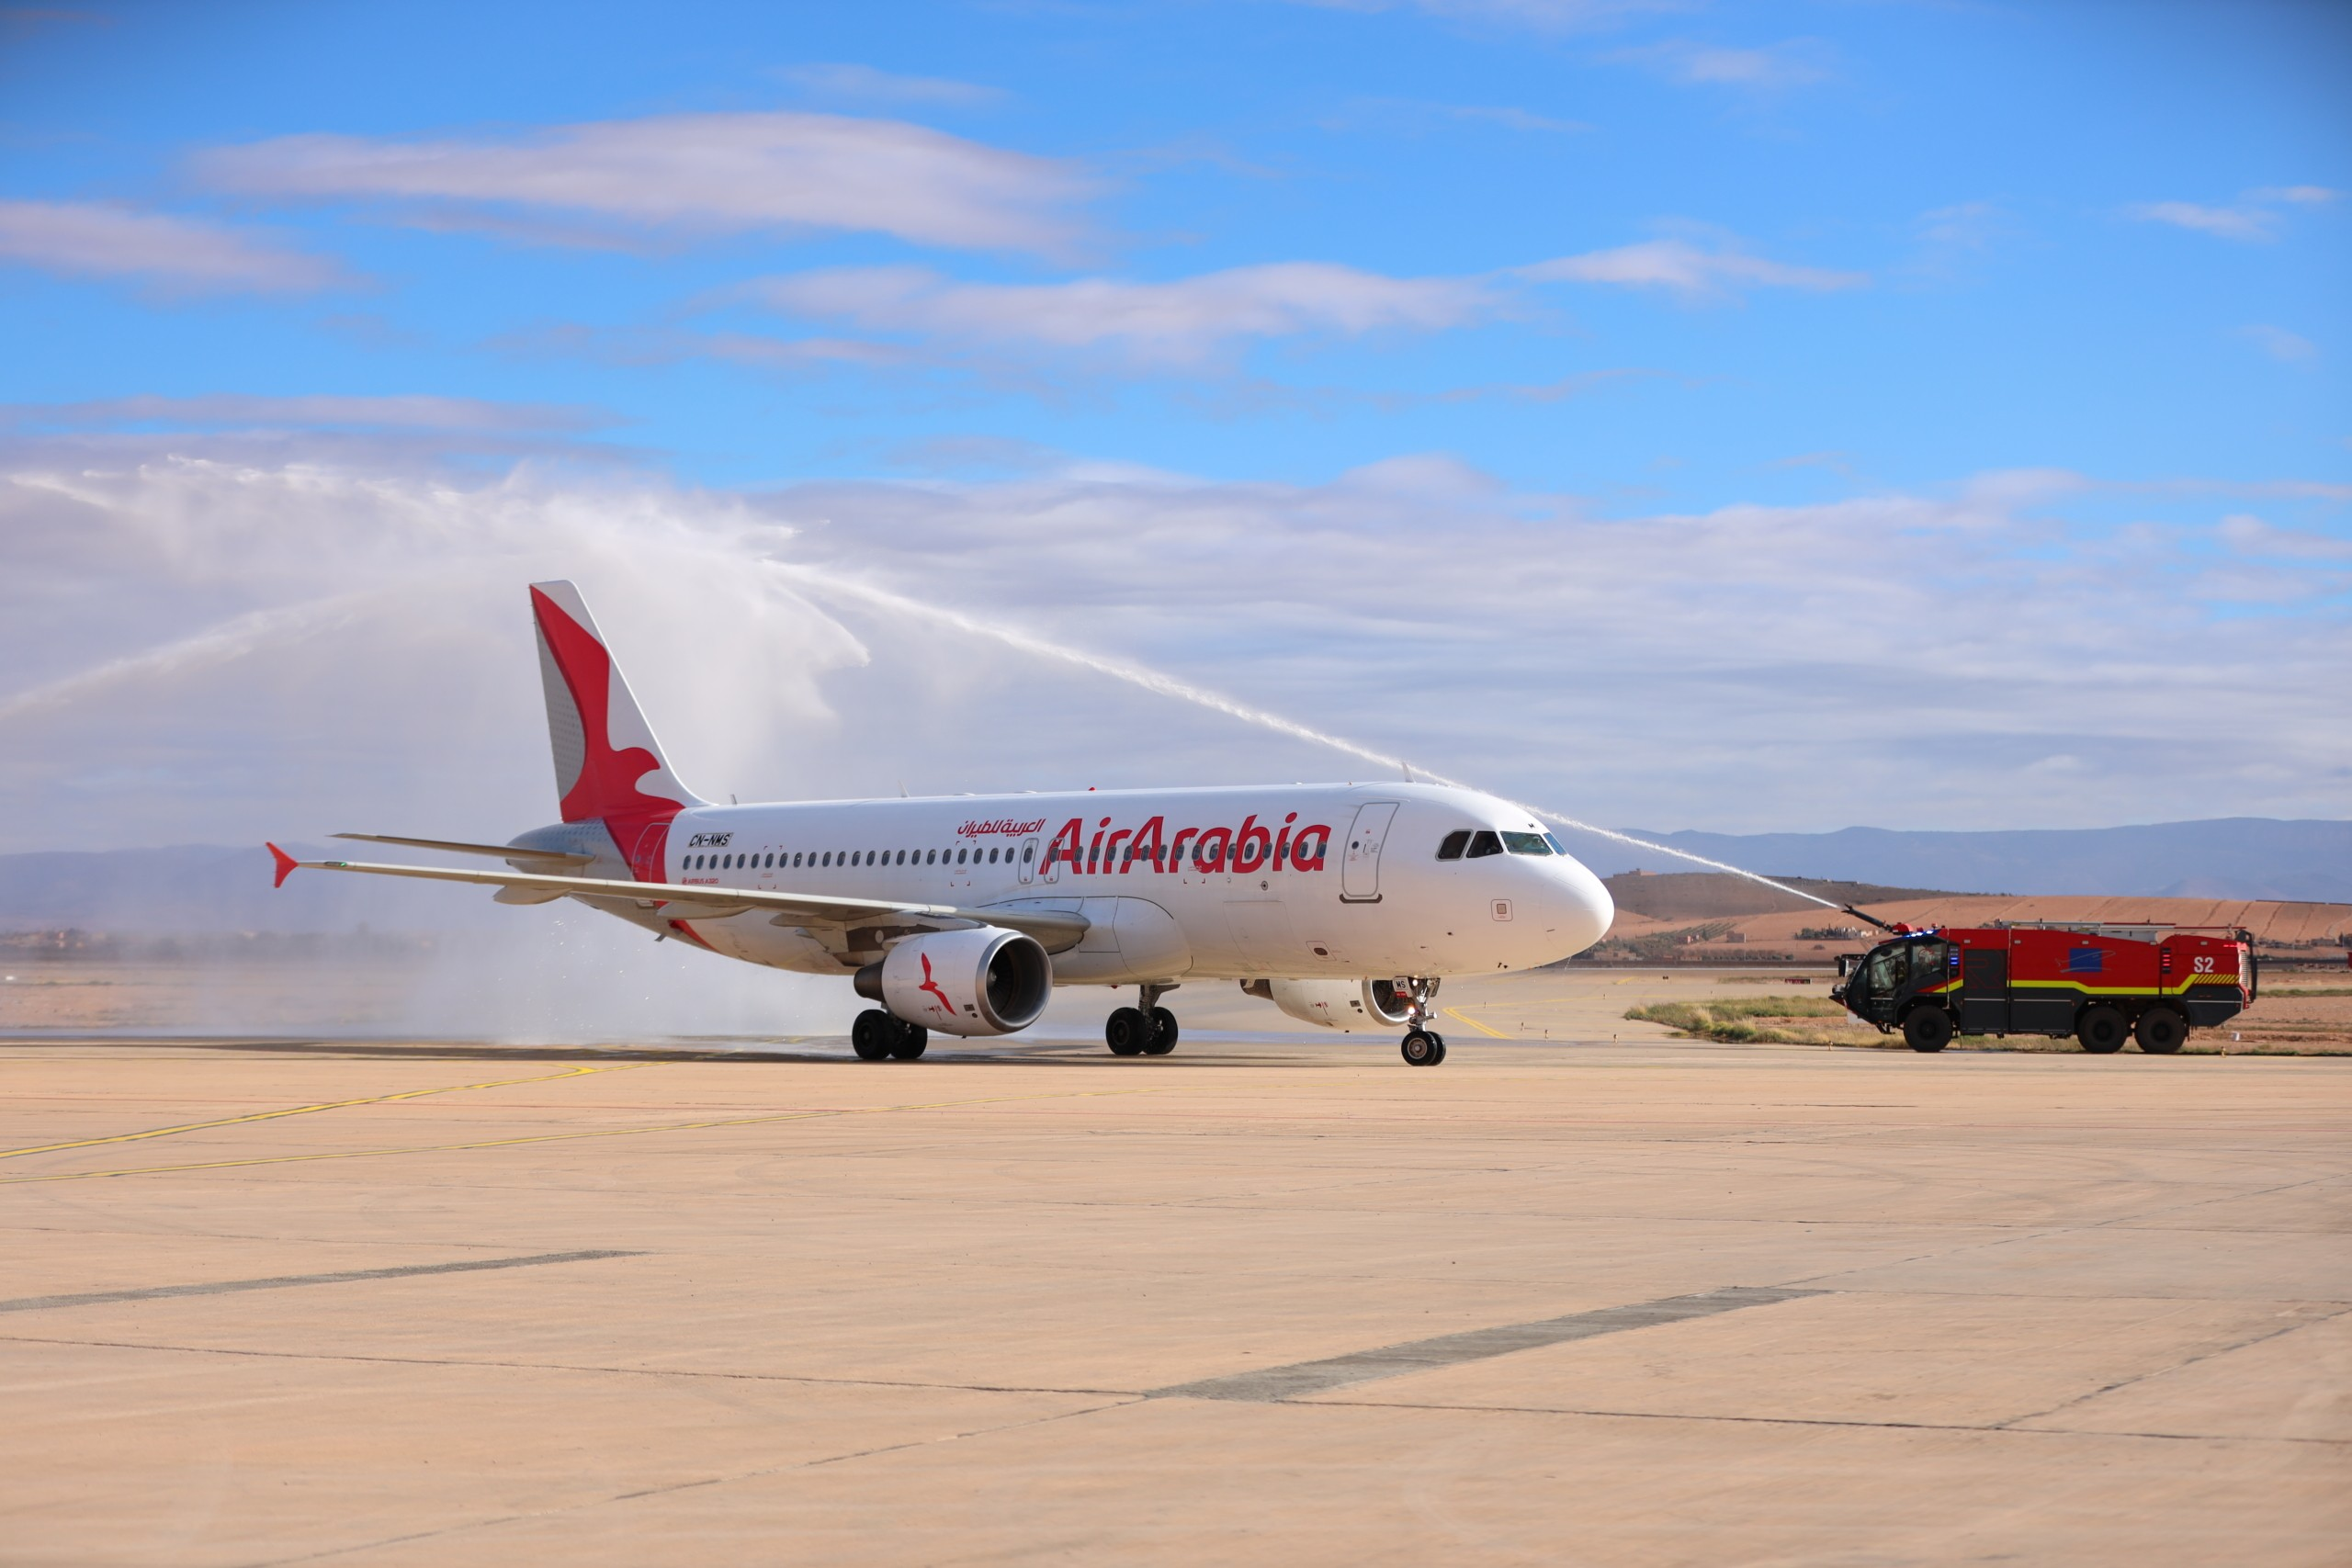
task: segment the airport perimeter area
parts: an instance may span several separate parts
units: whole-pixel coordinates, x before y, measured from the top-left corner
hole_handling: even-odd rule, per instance
[[[856,1063],[840,1040],[644,1050],[328,1039],[39,1038],[1,1041],[0,1560],[12,1564],[926,1562],[2343,1563],[2352,1532],[2352,1062],[2330,1057],[1895,1051],[1684,1040],[1618,1021],[1625,978],[1535,975],[1448,989],[1450,1061],[1409,1070],[1388,1038],[1266,1032],[1263,1010],[1178,992],[1189,1036],[1170,1058],[1114,1059],[1093,1039],[936,1048],[922,1063]]]

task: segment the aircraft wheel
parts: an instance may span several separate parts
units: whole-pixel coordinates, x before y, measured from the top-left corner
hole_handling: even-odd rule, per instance
[[[1440,1036],[1417,1029],[1405,1034],[1399,1052],[1407,1065],[1418,1067],[1436,1065],[1443,1060],[1443,1044]]]
[[[1140,1010],[1122,1006],[1111,1013],[1106,1023],[1106,1042],[1112,1053],[1123,1056],[1140,1055],[1152,1041],[1153,1031],[1149,1020]]]
[[[1905,1041],[1915,1052],[1927,1053],[1940,1052],[1948,1045],[1953,1034],[1953,1026],[1949,1014],[1940,1008],[1924,1007],[1914,1010],[1905,1020],[1903,1031]]]
[[[1178,1021],[1170,1010],[1156,1006],[1147,1014],[1154,1028],[1151,1041],[1144,1049],[1145,1055],[1164,1055],[1174,1051],[1180,1033]]]
[[[854,1051],[860,1060],[879,1061],[889,1057],[899,1032],[899,1021],[890,1014],[881,1010],[868,1010],[860,1013],[854,1021],[851,1038]]]
[[[2086,1051],[2095,1054],[2111,1054],[2120,1051],[2129,1032],[2122,1012],[2111,1006],[2100,1004],[2086,1009],[2080,1016],[2076,1032],[2078,1040]]]
[[[2188,1027],[2181,1015],[2167,1007],[2152,1007],[2142,1014],[2134,1029],[2134,1035],[2143,1053],[2168,1055],[2178,1052],[2185,1041]]]
[[[899,1060],[914,1060],[922,1057],[927,1047],[927,1031],[920,1026],[901,1023],[899,1039],[890,1046],[890,1055]]]
[[[1441,1034],[1432,1033],[1431,1038],[1435,1041],[1436,1046],[1435,1061],[1430,1065],[1441,1065],[1447,1059],[1448,1048],[1445,1038]]]

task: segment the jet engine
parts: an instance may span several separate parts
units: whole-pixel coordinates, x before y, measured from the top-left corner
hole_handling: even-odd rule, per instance
[[[917,934],[897,942],[880,962],[864,966],[853,981],[857,994],[876,1001],[903,1022],[961,1036],[1005,1034],[1027,1027],[1042,1013],[1052,989],[1051,962],[1043,947],[1030,936],[996,926]]]
[[[1384,978],[1358,980],[1316,979],[1278,979],[1246,981],[1240,987],[1246,993],[1271,1000],[1285,1014],[1307,1022],[1348,1032],[1359,1029],[1400,1027],[1409,1021],[1410,1013],[1393,981]]]

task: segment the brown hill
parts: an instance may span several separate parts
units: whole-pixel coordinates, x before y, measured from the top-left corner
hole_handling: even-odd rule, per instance
[[[1603,879],[1619,910],[1658,920],[1700,920],[1771,913],[1821,912],[1821,906],[1745,877],[1721,873],[1653,874],[1635,870]],[[1853,903],[1867,908],[1879,901],[1949,897],[1937,891],[1790,876],[1776,876],[1774,880],[1840,905]]]

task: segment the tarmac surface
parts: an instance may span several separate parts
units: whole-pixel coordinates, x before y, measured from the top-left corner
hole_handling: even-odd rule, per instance
[[[1246,1007],[1171,998],[1192,1032],[1171,1057],[1119,1060],[1091,1041],[947,1047],[921,1063],[859,1064],[840,1042],[639,1050],[351,1040],[38,1039],[0,1043],[0,1562],[19,1563],[887,1562],[2343,1563],[2352,1557],[2352,1072],[2344,1059],[1888,1052],[1697,1043],[1611,1021],[1626,996],[1532,976],[1448,990],[1450,1061],[1410,1070],[1387,1038],[1271,1032]]]

